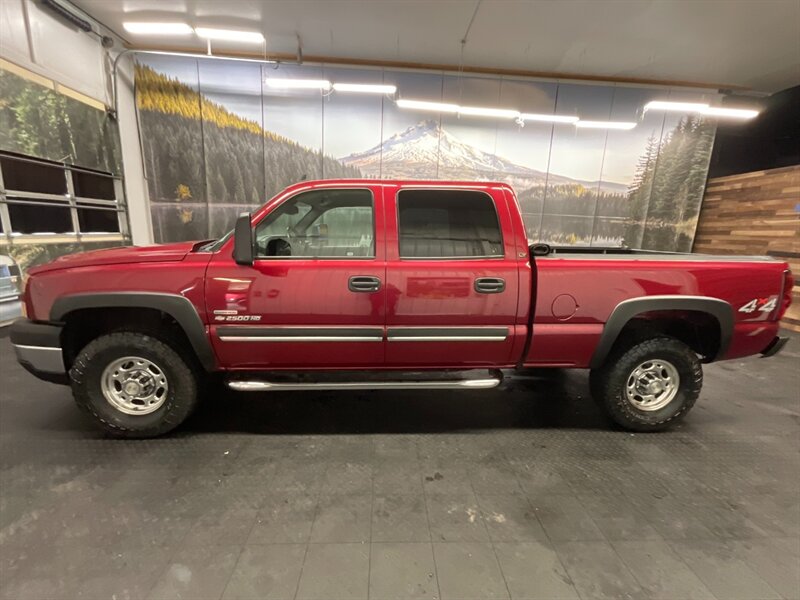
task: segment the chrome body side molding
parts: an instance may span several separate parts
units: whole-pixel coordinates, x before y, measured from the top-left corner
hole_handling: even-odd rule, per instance
[[[269,342],[273,343],[290,342],[383,342],[383,329],[379,327],[324,327],[280,326],[269,327],[259,326],[232,326],[230,327],[219,327],[216,332],[220,340],[226,342]]]
[[[389,342],[499,342],[507,339],[509,332],[508,327],[389,327],[387,337]]]

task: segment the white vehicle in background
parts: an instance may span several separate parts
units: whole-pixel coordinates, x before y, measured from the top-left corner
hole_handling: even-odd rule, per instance
[[[20,268],[12,258],[6,255],[0,255],[0,327],[8,325],[16,319],[23,316],[22,299],[23,283]]]

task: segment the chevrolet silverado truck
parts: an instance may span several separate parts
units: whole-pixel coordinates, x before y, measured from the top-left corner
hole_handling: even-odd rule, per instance
[[[208,380],[221,378],[233,390],[260,391],[387,389],[488,389],[500,385],[504,370],[548,367],[589,369],[592,394],[616,424],[634,431],[658,431],[683,418],[698,398],[703,378],[702,363],[778,352],[787,340],[778,336],[780,318],[789,306],[793,279],[786,263],[762,257],[723,257],[605,248],[559,248],[529,244],[515,192],[503,183],[420,181],[331,180],[296,183],[254,213],[240,216],[232,232],[218,240],[110,249],[66,256],[30,270],[23,295],[27,318],[12,325],[11,339],[20,363],[40,379],[71,384],[75,401],[103,430],[120,437],[152,437],[172,430],[191,414]]]

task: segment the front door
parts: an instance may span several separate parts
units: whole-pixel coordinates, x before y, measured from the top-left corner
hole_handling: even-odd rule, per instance
[[[235,264],[230,253],[217,256],[210,264],[207,277],[207,308],[211,326],[211,338],[220,361],[227,366],[239,369],[280,369],[381,368],[384,363],[385,279],[385,247],[382,228],[375,225],[384,219],[380,187],[337,188],[321,185],[289,197],[271,210],[255,227],[256,258],[252,267]]]
[[[385,190],[387,229],[387,328],[386,363],[389,368],[472,368],[508,365],[512,360],[512,348],[524,335],[524,327],[516,326],[519,285],[513,230],[503,190],[484,186],[450,188],[444,187],[428,188],[405,187]]]

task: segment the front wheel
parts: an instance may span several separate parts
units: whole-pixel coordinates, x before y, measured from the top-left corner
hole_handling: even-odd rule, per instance
[[[76,358],[70,372],[74,398],[79,407],[89,414],[102,429],[116,437],[145,438],[161,435],[175,428],[191,414],[197,403],[197,381],[195,371],[175,349],[160,339],[139,332],[117,332],[99,337],[88,344]]]
[[[658,337],[640,342],[610,357],[602,367],[591,372],[590,381],[593,396],[604,409],[612,420],[626,429],[643,432],[663,430],[686,415],[698,398],[702,385],[703,374],[699,359],[692,349],[674,338]]]

